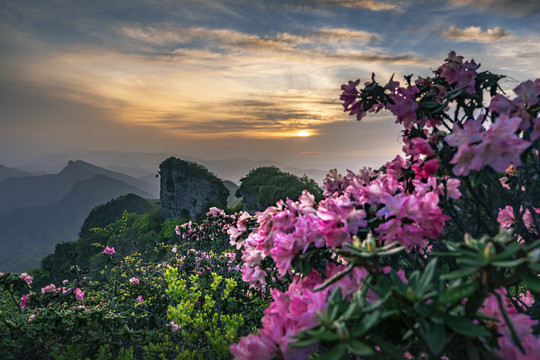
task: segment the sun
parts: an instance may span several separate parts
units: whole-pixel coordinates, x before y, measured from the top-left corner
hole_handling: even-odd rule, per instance
[[[308,131],[300,131],[296,133],[296,136],[303,137],[307,137],[311,136],[311,133]]]

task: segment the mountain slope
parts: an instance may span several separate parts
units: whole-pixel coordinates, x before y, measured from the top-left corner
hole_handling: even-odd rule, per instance
[[[31,175],[25,171],[15,168],[6,167],[6,166],[0,164],[0,180],[13,177],[19,177],[26,176]]]
[[[55,244],[74,240],[84,220],[92,208],[119,196],[131,193],[147,198],[152,195],[136,187],[108,176],[97,174],[90,178],[78,181],[69,192],[59,201],[51,205],[20,208],[8,211],[0,214],[0,254],[4,255],[0,260],[0,271],[26,271],[28,267],[21,269],[14,266],[24,257],[26,267],[33,259],[33,266],[38,266],[41,258],[54,250]]]
[[[101,168],[79,160],[77,161],[69,161],[67,166],[57,174],[26,177],[14,177],[6,179],[0,181],[0,212],[23,207],[30,207],[51,204],[58,201],[69,192],[76,182],[81,180],[90,178],[97,174],[105,175],[111,178],[116,179],[145,191],[151,198],[155,198],[159,197],[159,187],[154,184],[150,184],[144,181],[119,173]]]

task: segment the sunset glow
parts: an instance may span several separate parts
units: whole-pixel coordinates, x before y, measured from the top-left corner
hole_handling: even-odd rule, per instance
[[[371,81],[372,72],[376,72],[376,81],[385,84],[392,75],[403,84],[405,75],[414,74],[413,79],[432,75],[430,64],[440,63],[451,50],[480,62],[482,66],[516,81],[540,77],[536,59],[540,58],[540,23],[531,15],[540,13],[540,3],[532,2],[515,7],[510,0],[492,1],[409,2],[392,0],[358,1],[307,1],[189,0],[177,2],[141,1],[126,7],[115,1],[72,2],[68,7],[61,1],[7,0],[0,14],[0,92],[0,118],[3,124],[0,139],[0,164],[14,166],[42,155],[81,150],[151,151],[214,158],[251,157],[255,159],[285,158],[297,165],[307,161],[327,170],[325,164],[341,162],[350,167],[362,165],[379,166],[400,151],[399,132],[391,113],[381,112],[357,124],[344,112],[339,98],[341,85],[350,80]],[[509,81],[502,85],[512,89],[514,83]]]

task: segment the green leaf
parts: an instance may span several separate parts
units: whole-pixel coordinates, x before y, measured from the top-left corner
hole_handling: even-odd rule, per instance
[[[358,337],[369,331],[373,327],[378,323],[381,318],[381,314],[380,310],[370,314],[365,315],[356,326],[350,329],[350,334],[354,337]]]
[[[440,278],[443,280],[449,280],[468,276],[478,271],[478,267],[463,267],[465,268],[460,268],[460,269],[453,272],[441,275]]]
[[[523,263],[528,261],[528,259],[526,258],[520,258],[515,260],[501,261],[496,261],[492,262],[492,265],[502,267],[514,267],[519,265]]]
[[[352,338],[345,342],[345,345],[349,353],[352,353],[356,355],[364,356],[368,356],[373,354],[374,352],[372,348],[368,345],[356,339]]]
[[[529,288],[535,292],[540,292],[540,278],[535,274],[528,272],[524,272],[523,275],[523,281],[527,284]]]
[[[466,297],[468,297],[476,291],[478,286],[476,282],[471,283],[463,283],[456,286],[451,286],[439,297],[439,302],[444,304],[447,303],[453,303],[461,300]]]
[[[343,343],[339,343],[331,349],[319,359],[324,360],[341,360],[345,354],[346,352],[346,347]]]
[[[487,338],[491,337],[491,333],[483,327],[472,323],[470,319],[460,316],[456,316],[444,315],[443,317],[445,324],[458,333],[465,336],[474,337],[482,337]]]
[[[315,337],[311,337],[311,338],[306,339],[293,342],[289,343],[289,346],[293,348],[301,348],[308,347],[315,344],[319,342],[319,339]]]
[[[434,276],[437,266],[437,258],[435,258],[429,262],[419,280],[419,282],[417,288],[417,295],[420,297],[428,290],[431,285],[432,280]]]
[[[434,324],[427,321],[420,321],[419,326],[420,333],[422,337],[423,337],[432,353],[436,355],[440,355],[445,347],[446,332],[443,324]]]

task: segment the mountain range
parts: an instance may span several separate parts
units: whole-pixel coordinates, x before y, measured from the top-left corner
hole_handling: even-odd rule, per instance
[[[58,172],[64,167],[66,162],[70,159],[76,158],[106,169],[123,173],[138,178],[143,178],[148,181],[157,174],[159,164],[165,159],[176,154],[162,153],[143,153],[112,151],[80,151],[72,153],[61,153],[42,156],[24,164],[18,164],[17,168],[27,171],[40,171],[50,173]],[[309,165],[295,166],[272,160],[253,160],[242,158],[236,158],[213,160],[204,159],[196,157],[183,155],[177,157],[198,163],[206,167],[219,178],[230,180],[236,184],[240,184],[240,179],[248,174],[250,170],[263,166],[276,166],[282,170],[298,176],[306,175],[321,184],[329,169],[336,167],[344,171],[347,166],[336,164],[326,166],[316,165]]]
[[[96,206],[125,194],[132,193],[145,198],[155,199],[159,197],[159,186],[121,173],[104,169],[82,161],[69,161],[67,166],[56,174],[36,176],[21,176],[6,178],[0,181],[0,262],[0,271],[25,271],[32,267],[38,266],[41,258],[54,250],[55,244],[74,240],[90,210]]]

